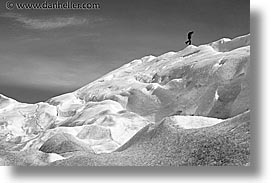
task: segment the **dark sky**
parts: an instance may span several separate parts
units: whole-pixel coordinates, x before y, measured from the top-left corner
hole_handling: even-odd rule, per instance
[[[97,0],[100,4],[100,10],[6,10],[5,5],[6,1],[1,1],[0,10],[0,93],[22,102],[30,103],[44,101],[50,97],[75,90],[108,72],[134,59],[149,55],[159,55],[169,51],[178,51],[185,48],[186,35],[189,30],[194,30],[193,44],[198,45],[211,42],[224,37],[233,38],[250,32],[249,26],[250,12],[249,0],[137,0],[133,1],[127,0]],[[82,1],[70,0],[74,2],[90,2],[91,0]],[[37,0],[25,2],[40,2]]]

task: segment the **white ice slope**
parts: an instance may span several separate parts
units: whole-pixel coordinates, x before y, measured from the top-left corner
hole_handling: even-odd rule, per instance
[[[70,151],[88,151],[94,153],[110,153],[118,149],[128,142],[139,132],[145,131],[151,126],[159,123],[164,119],[174,120],[181,127],[186,129],[207,127],[220,123],[225,119],[235,116],[249,110],[249,92],[250,34],[233,39],[222,39],[206,45],[196,46],[191,45],[178,52],[169,52],[160,56],[147,56],[133,61],[113,71],[73,92],[52,98],[45,102],[34,104],[23,104],[0,94],[0,148],[6,151],[14,151],[39,150],[49,153],[63,154]]]

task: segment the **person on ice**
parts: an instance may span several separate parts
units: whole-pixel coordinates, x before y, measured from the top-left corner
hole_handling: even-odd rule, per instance
[[[185,43],[188,45],[191,45],[191,37],[194,32],[192,31],[188,33],[188,39]]]

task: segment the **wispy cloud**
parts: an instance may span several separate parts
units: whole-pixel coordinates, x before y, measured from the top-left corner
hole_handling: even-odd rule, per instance
[[[1,17],[11,18],[18,22],[22,23],[26,28],[32,29],[45,30],[56,29],[65,27],[69,26],[73,26],[82,25],[88,23],[88,19],[79,17],[63,17],[43,18],[39,18],[41,19],[35,18],[31,18],[20,14],[10,13],[5,13],[7,14],[2,14]]]

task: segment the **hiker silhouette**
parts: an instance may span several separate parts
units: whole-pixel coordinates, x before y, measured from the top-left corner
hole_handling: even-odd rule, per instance
[[[188,32],[188,39],[185,43],[189,45],[191,45],[191,37],[194,32],[192,31],[190,32]]]

